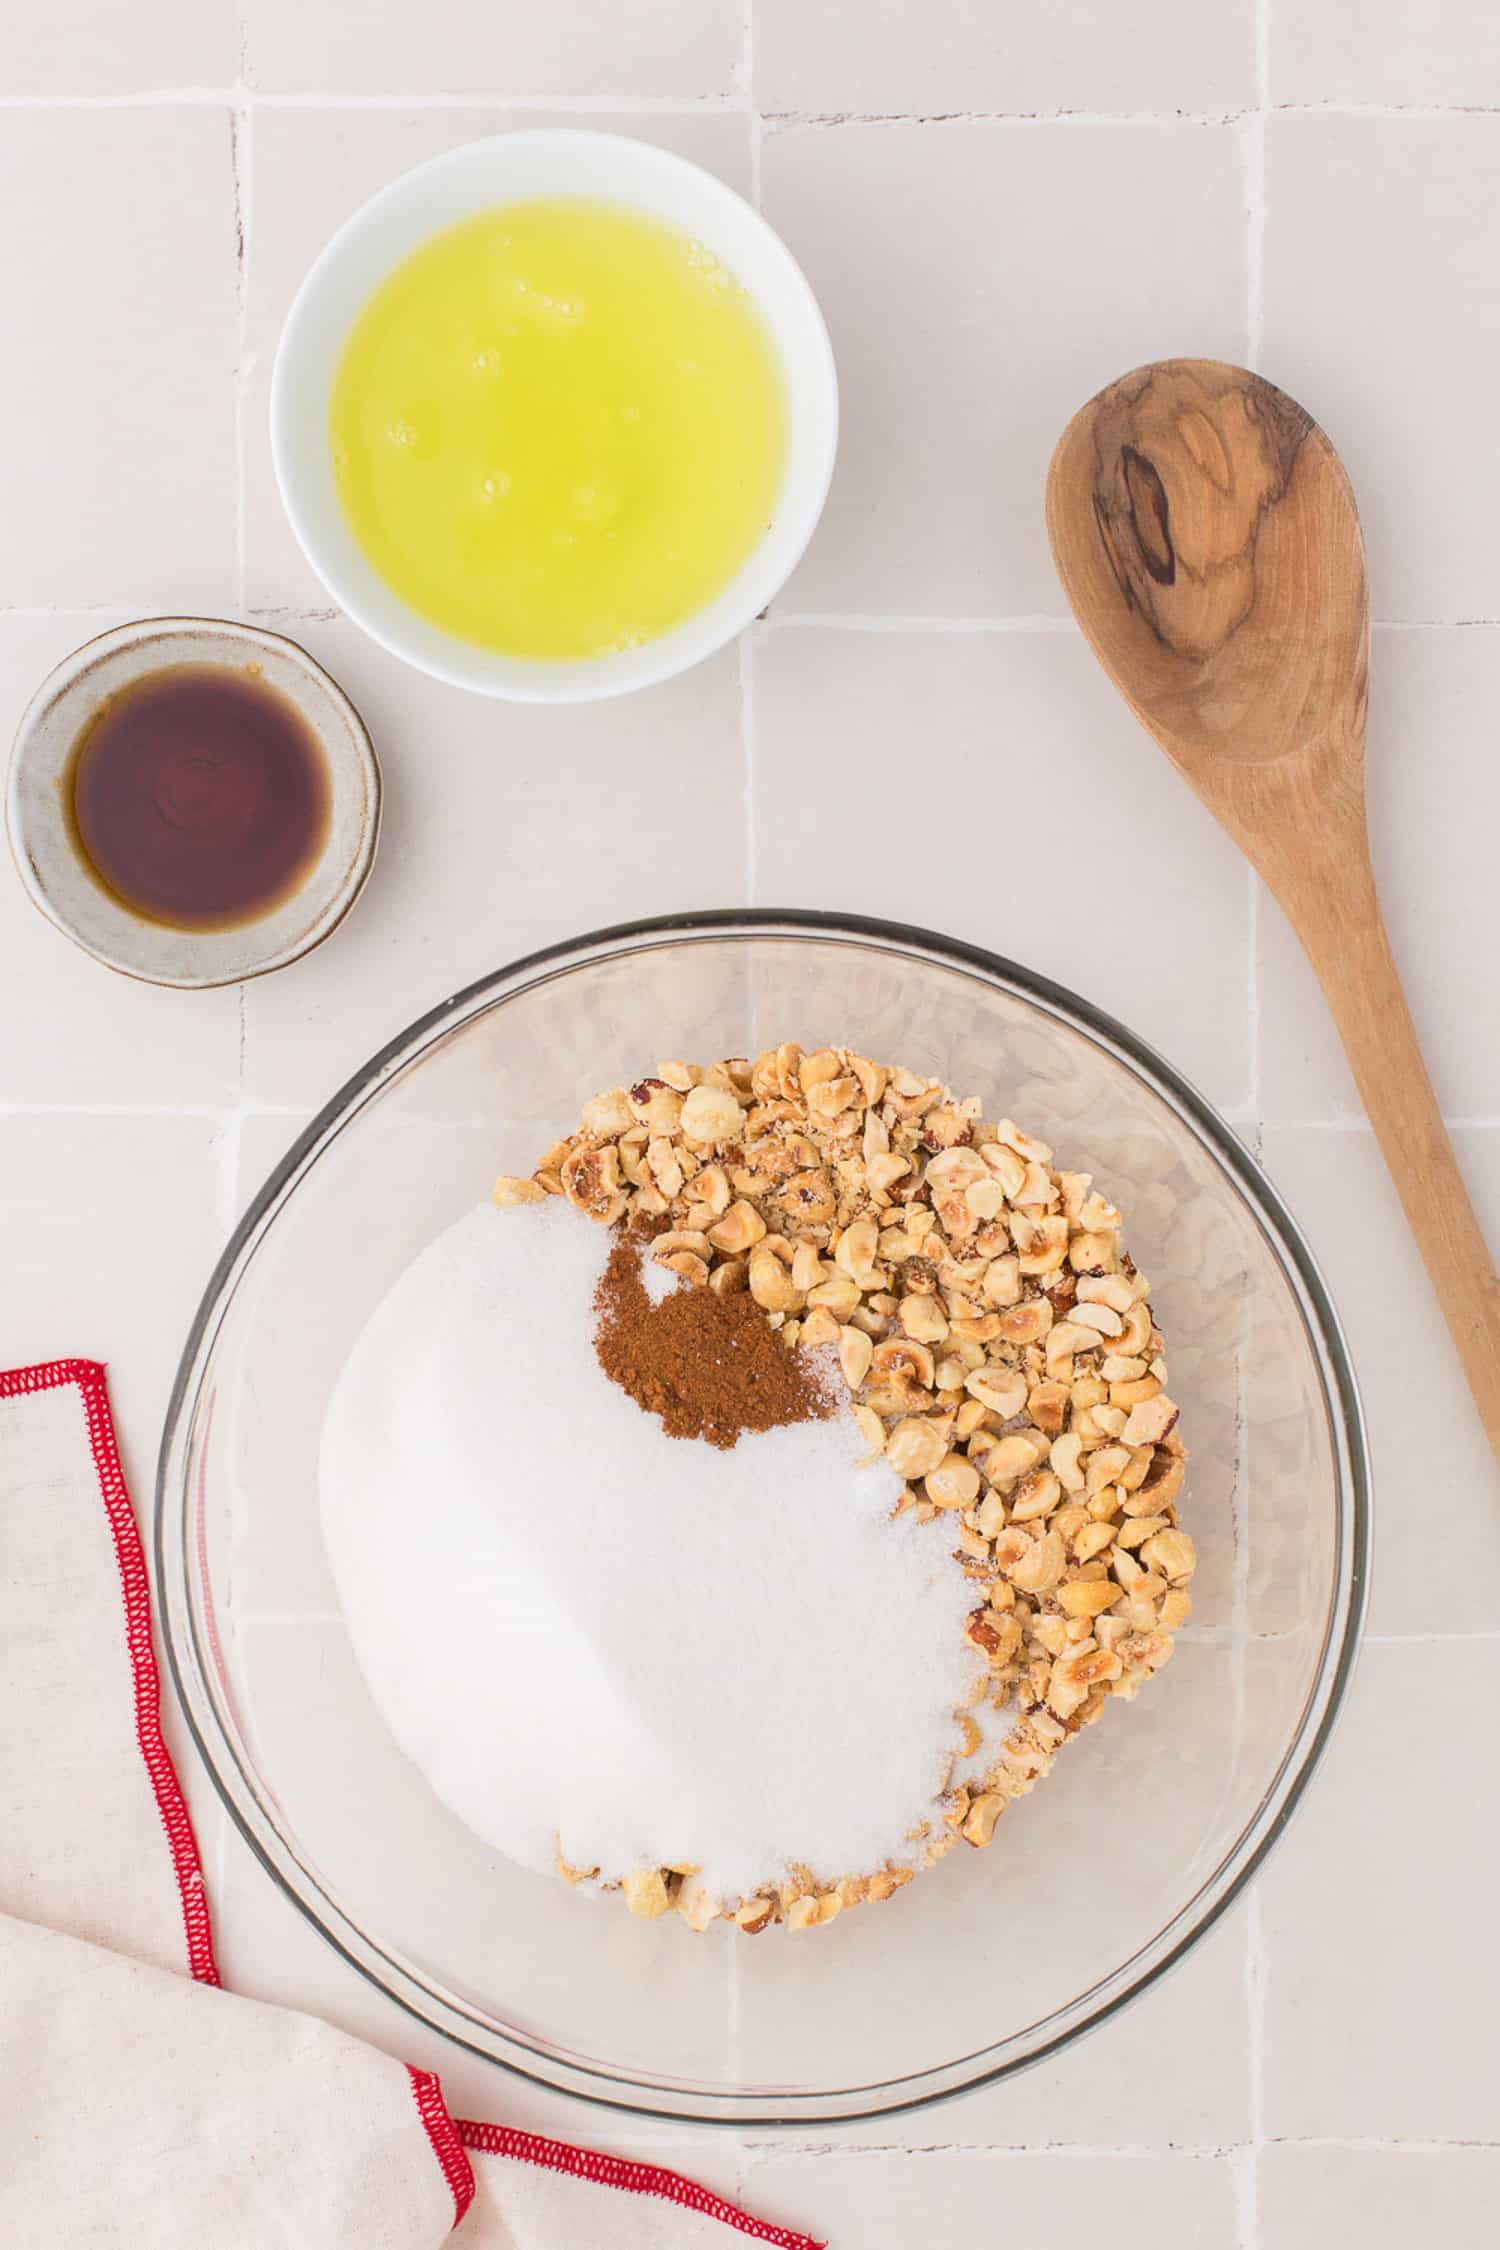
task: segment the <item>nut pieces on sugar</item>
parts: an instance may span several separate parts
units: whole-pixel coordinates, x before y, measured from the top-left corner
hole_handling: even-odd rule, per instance
[[[1036,1785],[1065,1741],[1165,1665],[1189,1612],[1195,1549],[1176,1518],[1186,1459],[1147,1283],[1121,1245],[1121,1214],[1082,1173],[1055,1169],[1052,1149],[933,1080],[841,1049],[786,1046],[702,1068],[679,1062],[587,1102],[579,1131],[552,1146],[530,1179],[501,1178],[494,1193],[501,1205],[561,1195],[595,1222],[655,1227],[652,1255],[692,1285],[749,1294],[789,1346],[825,1347],[837,1357],[867,1449],[905,1480],[898,1509],[952,1520],[955,1559],[975,1588],[967,1636],[986,1661],[980,1691],[1016,1720],[981,1782],[942,1787],[942,1826],[920,1842],[928,1866],[959,1841],[986,1847],[1006,1806]],[[887,1897],[912,1879],[913,1868],[893,1865],[821,1884],[799,1869],[773,1894],[716,1900],[685,1866],[641,1871],[622,1884],[630,1911],[648,1918],[675,1910],[697,1930],[726,1915],[744,1931],[822,1926],[846,1907]],[[955,1754],[978,1749],[979,1727],[961,1712]]]

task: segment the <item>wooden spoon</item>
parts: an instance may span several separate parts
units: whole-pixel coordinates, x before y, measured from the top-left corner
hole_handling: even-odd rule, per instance
[[[1327,436],[1291,398],[1243,368],[1188,359],[1146,366],[1109,387],[1074,416],[1052,456],[1046,513],[1056,568],[1085,636],[1133,711],[1265,879],[1300,937],[1327,999],[1377,1137],[1453,1337],[1490,1444],[1500,1460],[1500,1286],[1444,1127],[1388,944],[1369,851],[1364,789],[1368,611],[1362,536],[1349,480]]]

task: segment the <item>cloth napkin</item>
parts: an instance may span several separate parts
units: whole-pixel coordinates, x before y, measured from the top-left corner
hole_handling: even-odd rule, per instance
[[[439,2082],[310,2017],[228,1994],[218,1984],[208,1899],[184,1797],[162,1736],[147,1575],[98,1363],[65,1360],[0,1376],[0,2243],[8,2250],[428,2250],[452,2235],[456,2250],[729,2250],[743,2237],[789,2250],[820,2250],[806,2238],[757,2220],[675,2174],[449,2115]]]

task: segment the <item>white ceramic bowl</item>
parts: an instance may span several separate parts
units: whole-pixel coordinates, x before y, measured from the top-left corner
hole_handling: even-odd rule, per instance
[[[803,553],[823,507],[838,439],[837,382],[828,334],[809,284],[782,242],[747,203],[715,177],[657,146],[621,136],[569,129],[517,132],[466,145],[415,168],[375,196],[330,240],[305,279],[282,334],[272,383],[271,442],[283,501],[304,553],[334,598],[375,640],[417,667],[459,686],[517,701],[591,701],[641,687],[680,672],[728,642],[771,602]],[[678,226],[706,245],[756,299],[780,350],[790,409],[788,460],[773,520],[737,575],[715,600],[676,628],[636,648],[585,661],[545,662],[514,658],[469,643],[424,619],[385,582],[358,547],[336,491],[328,429],[334,375],[351,327],[379,283],[423,241],[469,215],[507,202],[557,196],[583,196],[627,205]]]
[[[194,989],[239,982],[286,965],[315,947],[337,927],[357,899],[374,861],[380,822],[381,780],[374,750],[359,714],[330,676],[297,643],[255,627],[218,620],[162,617],[116,628],[71,652],[43,682],[24,713],[15,738],[6,793],[6,825],[21,880],[38,909],[79,946],[116,971],[156,984]],[[82,859],[65,808],[65,781],[74,745],[102,702],[146,673],[185,664],[253,666],[310,724],[326,757],[330,789],[329,834],[316,865],[290,896],[256,919],[223,930],[189,930],[152,922],[132,911],[105,889]]]

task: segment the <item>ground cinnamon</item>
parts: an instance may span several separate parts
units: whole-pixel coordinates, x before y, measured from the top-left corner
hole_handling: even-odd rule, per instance
[[[705,1286],[681,1285],[656,1304],[647,1293],[641,1274],[642,1243],[622,1234],[613,1247],[595,1297],[597,1355],[606,1374],[648,1412],[658,1415],[668,1436],[703,1439],[722,1450],[732,1448],[742,1433],[832,1417],[835,1399],[809,1354],[787,1347],[748,1292],[722,1296]]]

